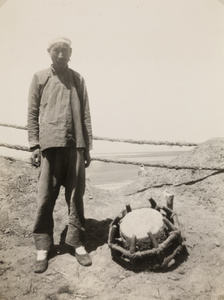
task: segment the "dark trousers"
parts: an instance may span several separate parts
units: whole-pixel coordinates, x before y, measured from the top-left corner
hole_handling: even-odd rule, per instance
[[[41,164],[38,182],[38,194],[37,196],[38,204],[34,227],[34,239],[37,250],[50,250],[53,245],[53,230],[54,226],[53,213],[54,207],[62,184],[65,188],[65,197],[68,207],[68,228],[65,242],[70,245],[76,248],[77,247],[83,245],[83,232],[85,225],[83,198],[85,190],[85,163],[82,149],[70,148],[50,148],[43,151],[41,157]]]

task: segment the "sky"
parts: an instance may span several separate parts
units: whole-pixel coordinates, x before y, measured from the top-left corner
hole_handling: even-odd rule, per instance
[[[128,138],[139,140],[203,142],[211,138],[224,137],[224,83],[224,0],[76,0],[0,0],[0,43],[1,47],[0,64],[0,122],[26,125],[27,111],[27,99],[30,82],[35,72],[48,67],[52,63],[46,50],[49,41],[59,36],[65,36],[71,39],[73,52],[69,66],[80,73],[85,78],[90,101],[93,130],[95,136],[118,138]],[[9,139],[21,144],[27,143],[21,135],[12,131],[2,130],[0,134],[0,141]]]

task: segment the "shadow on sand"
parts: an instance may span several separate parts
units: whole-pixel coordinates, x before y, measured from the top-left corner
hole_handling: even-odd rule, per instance
[[[86,219],[85,241],[85,247],[87,251],[87,252],[91,252],[95,250],[99,247],[107,243],[109,230],[109,226],[112,221],[112,219],[107,219],[99,221],[94,219]],[[50,253],[49,258],[50,259],[58,255],[62,255],[63,254],[68,253],[74,256],[75,254],[74,248],[65,243],[65,240],[67,232],[67,225],[62,232],[60,237],[60,241],[58,245],[56,244]]]

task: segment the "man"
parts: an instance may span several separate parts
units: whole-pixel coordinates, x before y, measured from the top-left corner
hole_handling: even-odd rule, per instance
[[[70,246],[74,247],[77,260],[81,265],[88,266],[92,264],[90,256],[86,251],[84,247],[84,233],[85,223],[83,201],[83,197],[85,190],[85,167],[88,167],[91,161],[90,151],[92,147],[92,132],[88,96],[84,80],[81,75],[69,68],[68,65],[72,52],[70,39],[65,38],[57,38],[50,43],[48,49],[49,54],[53,63],[50,68],[37,72],[34,76],[29,90],[28,119],[28,136],[30,147],[32,153],[31,160],[33,164],[40,167],[37,196],[38,204],[33,233],[37,252],[37,256],[34,273],[42,273],[48,268],[48,254],[53,245],[53,211],[59,192],[61,184],[65,187],[65,197],[68,207],[68,228],[65,242]]]

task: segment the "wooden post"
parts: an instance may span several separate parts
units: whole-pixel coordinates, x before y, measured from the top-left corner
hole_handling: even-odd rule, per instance
[[[170,231],[175,231],[178,229],[165,217],[164,216],[163,220],[165,224],[168,228]]]
[[[136,252],[136,236],[133,234],[130,244],[130,253],[132,254]]]
[[[115,242],[117,229],[118,229],[116,225],[112,225],[110,228],[109,233],[108,242],[109,246],[110,244]]]
[[[157,205],[156,201],[152,198],[151,197],[148,201],[150,202],[151,206],[151,208],[155,209],[157,206]]]
[[[150,230],[149,232],[147,232],[148,235],[152,243],[153,247],[154,248],[158,248],[158,244],[156,239],[155,238],[152,234]]]
[[[166,199],[166,203],[168,208],[172,210],[173,210],[173,205],[174,195],[172,194],[168,194],[168,193],[165,195]]]
[[[132,211],[130,204],[127,204],[126,207],[126,212],[128,213]]]

